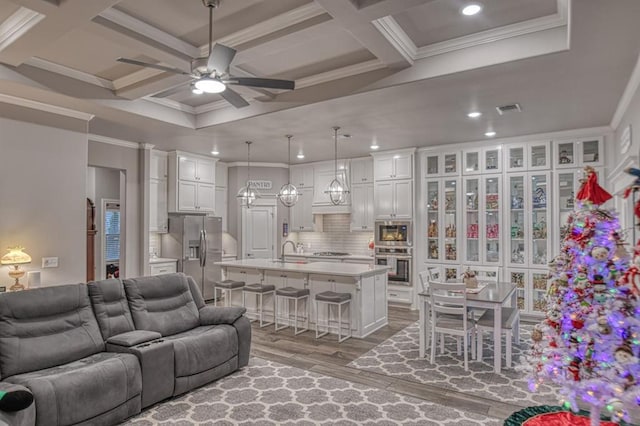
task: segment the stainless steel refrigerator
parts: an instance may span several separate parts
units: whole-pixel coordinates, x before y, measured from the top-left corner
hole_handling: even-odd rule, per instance
[[[222,219],[218,217],[200,215],[170,214],[168,221],[168,233],[162,236],[162,257],[178,258],[178,270],[192,277],[198,284],[205,300],[211,300],[214,296],[214,282],[221,280],[221,268],[213,263],[222,261]]]

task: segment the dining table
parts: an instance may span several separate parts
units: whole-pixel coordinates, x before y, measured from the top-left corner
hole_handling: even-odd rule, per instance
[[[517,302],[517,285],[513,283],[500,281],[496,282],[480,282],[479,284],[484,286],[479,292],[468,292],[466,296],[468,308],[490,309],[494,311],[494,372],[500,373],[502,366],[502,332],[501,328],[502,320],[502,307],[507,306],[515,307]],[[419,357],[424,358],[428,347],[430,314],[429,308],[430,304],[430,295],[428,290],[419,293],[419,321],[420,325],[419,346]],[[517,340],[519,339],[519,331],[514,329],[514,334]]]

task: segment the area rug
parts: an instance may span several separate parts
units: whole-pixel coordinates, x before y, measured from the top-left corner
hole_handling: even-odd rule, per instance
[[[456,354],[456,343],[454,337],[445,338],[445,354],[440,356],[439,343],[437,347],[435,364],[431,365],[428,359],[419,358],[419,323],[417,322],[408,326],[360,357],[351,362],[348,366],[359,369],[451,390],[462,392],[476,396],[509,403],[524,407],[534,405],[557,405],[559,400],[556,387],[541,385],[538,392],[532,394],[528,389],[528,384],[523,374],[512,368],[519,363],[520,356],[528,349],[532,325],[521,325],[521,345],[513,345],[513,364],[511,369],[503,368],[500,374],[493,373],[493,342],[488,332],[484,334],[483,345],[483,362],[475,361],[470,358],[468,372],[464,371],[463,357]]]
[[[448,425],[465,426],[502,424],[501,420],[440,405],[347,381],[253,357],[249,366],[227,377],[174,399],[155,405],[124,424],[129,426],[172,425],[342,425]]]

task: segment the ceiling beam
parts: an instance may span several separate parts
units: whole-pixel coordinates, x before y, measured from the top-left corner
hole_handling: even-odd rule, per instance
[[[51,2],[31,0],[21,0],[16,3],[32,11],[44,16],[32,26],[0,51],[0,62],[14,66],[19,66],[32,57],[36,56],[58,41],[61,37],[77,28],[85,25],[89,21],[103,11],[116,4],[121,0],[66,0],[56,5]]]

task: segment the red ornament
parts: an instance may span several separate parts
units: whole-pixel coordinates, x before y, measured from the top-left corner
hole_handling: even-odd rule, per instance
[[[585,169],[587,175],[586,179],[582,183],[582,185],[576,197],[577,200],[588,201],[594,204],[599,205],[604,203],[613,197],[610,194],[598,184],[598,178],[594,168],[588,165]]]

